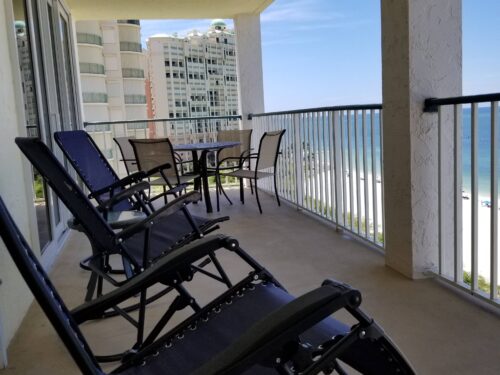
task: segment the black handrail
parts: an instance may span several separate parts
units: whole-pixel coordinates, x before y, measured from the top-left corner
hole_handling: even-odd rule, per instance
[[[341,106],[321,107],[305,109],[292,110],[286,111],[270,112],[254,114],[249,114],[247,119],[251,120],[254,117],[258,117],[278,115],[289,114],[295,114],[315,112],[342,111],[341,110],[382,110],[382,104],[363,104],[361,105],[347,105]]]
[[[487,102],[500,101],[500,93],[492,93],[490,94],[483,94],[479,95],[463,96],[443,98],[429,98],[425,100],[424,105],[424,112],[437,112],[439,106],[447,105],[468,104],[483,102]]]
[[[183,121],[206,120],[216,120],[220,119],[239,120],[243,119],[241,115],[228,115],[226,116],[214,116],[192,117],[171,118],[155,119],[128,120],[118,121],[108,121],[86,122],[83,123],[84,127],[92,125],[108,125],[129,124],[151,122],[167,122],[165,121],[172,122]]]

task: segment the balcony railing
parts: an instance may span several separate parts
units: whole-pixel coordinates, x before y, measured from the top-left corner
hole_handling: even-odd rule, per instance
[[[498,168],[499,132],[498,126],[500,93],[493,94],[425,100],[425,111],[438,113],[438,166],[439,258],[437,273],[440,277],[495,305],[500,306],[500,290],[498,272],[500,266],[498,254],[498,182],[499,172]]]
[[[80,69],[80,73],[93,74],[97,74],[104,75],[105,73],[105,69],[104,65],[100,64],[92,63],[84,63],[80,62],[79,65]]]
[[[77,33],[77,43],[88,44],[92,44],[102,46],[102,40],[101,36],[93,34],[87,33]]]
[[[183,118],[157,119],[146,119],[130,121],[100,122],[88,122],[84,123],[84,127],[96,142],[99,147],[105,154],[117,172],[124,175],[126,171],[120,161],[121,157],[116,145],[113,140],[114,137],[159,138],[167,137],[174,143],[180,144],[202,142],[216,141],[217,137],[217,132],[221,130],[240,129],[241,115],[228,116],[195,117]]]
[[[122,74],[123,78],[144,78],[144,71],[143,69],[129,68],[123,68],[122,70]]]
[[[292,111],[257,114],[252,115],[254,150],[258,149],[258,142],[264,132],[282,129],[287,129],[282,141],[282,153],[278,161],[278,187],[279,195],[299,208],[333,223],[338,227],[382,249],[384,245],[384,215],[382,159],[382,105],[367,105],[321,108]],[[273,191],[272,181],[265,181],[261,183],[262,189]]]
[[[82,92],[82,98],[84,103],[107,103],[108,101],[108,97],[106,93]]]
[[[142,52],[142,47],[140,43],[133,42],[121,41],[120,44],[120,51],[129,52]]]

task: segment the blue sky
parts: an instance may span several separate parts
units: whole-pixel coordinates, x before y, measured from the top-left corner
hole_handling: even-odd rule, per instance
[[[382,101],[381,78],[381,51],[380,2],[375,0],[275,0],[261,16],[263,61],[266,111],[271,111],[348,104],[378,103]],[[463,0],[463,95],[500,91],[500,0]],[[181,36],[193,29],[206,30],[211,20],[146,20],[141,22],[143,40],[153,34],[178,32]],[[227,20],[228,25],[232,27],[232,20]]]

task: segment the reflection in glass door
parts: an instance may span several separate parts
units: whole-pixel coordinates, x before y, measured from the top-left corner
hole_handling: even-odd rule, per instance
[[[34,22],[30,24],[28,18],[28,10],[24,0],[13,0],[15,21],[16,37],[23,96],[24,101],[27,135],[29,136],[41,138],[42,134],[41,128],[47,121],[47,104],[44,95],[37,95],[37,89],[41,89],[35,75],[35,67],[31,36],[38,35],[37,24]],[[52,230],[50,210],[50,202],[48,198],[48,188],[38,172],[33,169],[32,173],[33,183],[34,199],[40,247],[43,251],[52,239]]]
[[[23,87],[28,135],[38,137],[63,161],[62,153],[53,142],[53,132],[60,130],[76,129],[80,119],[76,91],[76,82],[74,72],[73,46],[70,15],[59,0],[13,0],[15,14],[19,56]],[[43,182],[37,172],[33,170],[34,195],[41,248],[45,248],[59,239],[65,228],[64,224],[69,214],[53,193]]]

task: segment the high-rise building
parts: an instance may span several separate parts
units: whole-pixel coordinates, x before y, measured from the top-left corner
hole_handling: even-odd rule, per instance
[[[184,37],[162,34],[151,36],[148,40],[147,56],[151,94],[150,111],[154,118],[179,118],[213,116],[235,115],[239,113],[237,72],[236,68],[235,35],[233,30],[228,29],[223,20],[213,20],[208,31],[204,33],[194,30]]]
[[[145,84],[145,56],[142,50],[140,32],[140,22],[136,20],[120,20],[116,21],[78,21],[76,25],[81,86],[85,121],[116,121],[146,119],[147,115]]]

